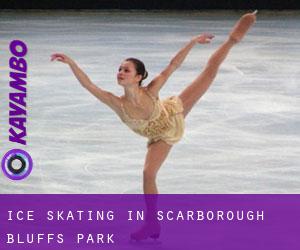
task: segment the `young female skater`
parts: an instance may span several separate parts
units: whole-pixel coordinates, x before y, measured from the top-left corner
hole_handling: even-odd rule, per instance
[[[170,76],[182,63],[190,51],[197,43],[202,44],[210,43],[214,36],[210,34],[201,34],[191,39],[176,55],[170,62],[168,66],[146,86],[141,86],[142,81],[146,78],[148,74],[143,63],[135,58],[129,58],[122,62],[117,75],[118,84],[124,88],[124,95],[119,97],[96,86],[71,58],[63,54],[58,53],[51,55],[51,60],[56,60],[68,64],[83,87],[117,113],[121,120],[137,133],[148,138],[148,151],[145,159],[143,175],[143,189],[145,194],[157,194],[156,177],[157,173],[172,147],[172,145],[179,141],[183,134],[184,128],[184,120],[187,115],[195,104],[206,91],[214,79],[220,66],[233,46],[240,41],[254,22],[256,18],[256,12],[244,14],[237,23],[226,40],[215,52],[210,58],[206,66],[200,75],[177,96],[170,97],[165,100],[159,100],[159,92]],[[132,237],[142,239],[153,236],[153,230],[144,229]],[[148,210],[151,205],[147,204]]]

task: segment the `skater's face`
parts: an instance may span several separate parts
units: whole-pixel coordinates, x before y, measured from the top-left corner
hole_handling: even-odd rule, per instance
[[[117,76],[118,84],[122,86],[134,85],[138,85],[142,78],[142,76],[138,74],[137,73],[134,63],[133,63],[130,61],[125,61],[120,65]]]

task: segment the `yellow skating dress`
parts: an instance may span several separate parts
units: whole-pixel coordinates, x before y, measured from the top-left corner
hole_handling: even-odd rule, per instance
[[[148,138],[148,146],[152,143],[161,140],[165,141],[167,144],[172,145],[179,141],[183,135],[184,131],[184,124],[183,107],[181,99],[177,96],[173,96],[163,100],[160,100],[152,95],[150,92],[146,91],[147,93],[153,101],[154,105],[154,109],[149,119],[134,119],[129,116],[122,105],[122,111],[121,120],[130,128],[135,132],[143,136]]]

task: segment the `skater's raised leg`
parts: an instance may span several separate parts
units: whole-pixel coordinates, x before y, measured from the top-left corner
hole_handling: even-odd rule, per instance
[[[247,32],[251,26],[255,22],[256,16],[256,12],[247,14],[241,17],[230,33],[228,38],[213,54],[210,58],[205,68],[201,74],[186,88],[182,92],[179,96],[183,102],[184,112],[185,117],[190,111],[195,104],[207,90],[213,81],[216,76],[220,66],[227,56],[230,50],[236,43],[240,41]]]

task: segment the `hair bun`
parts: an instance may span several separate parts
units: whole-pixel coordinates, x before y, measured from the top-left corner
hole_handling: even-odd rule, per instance
[[[145,70],[143,77],[143,80],[147,78],[148,76],[148,72]]]

